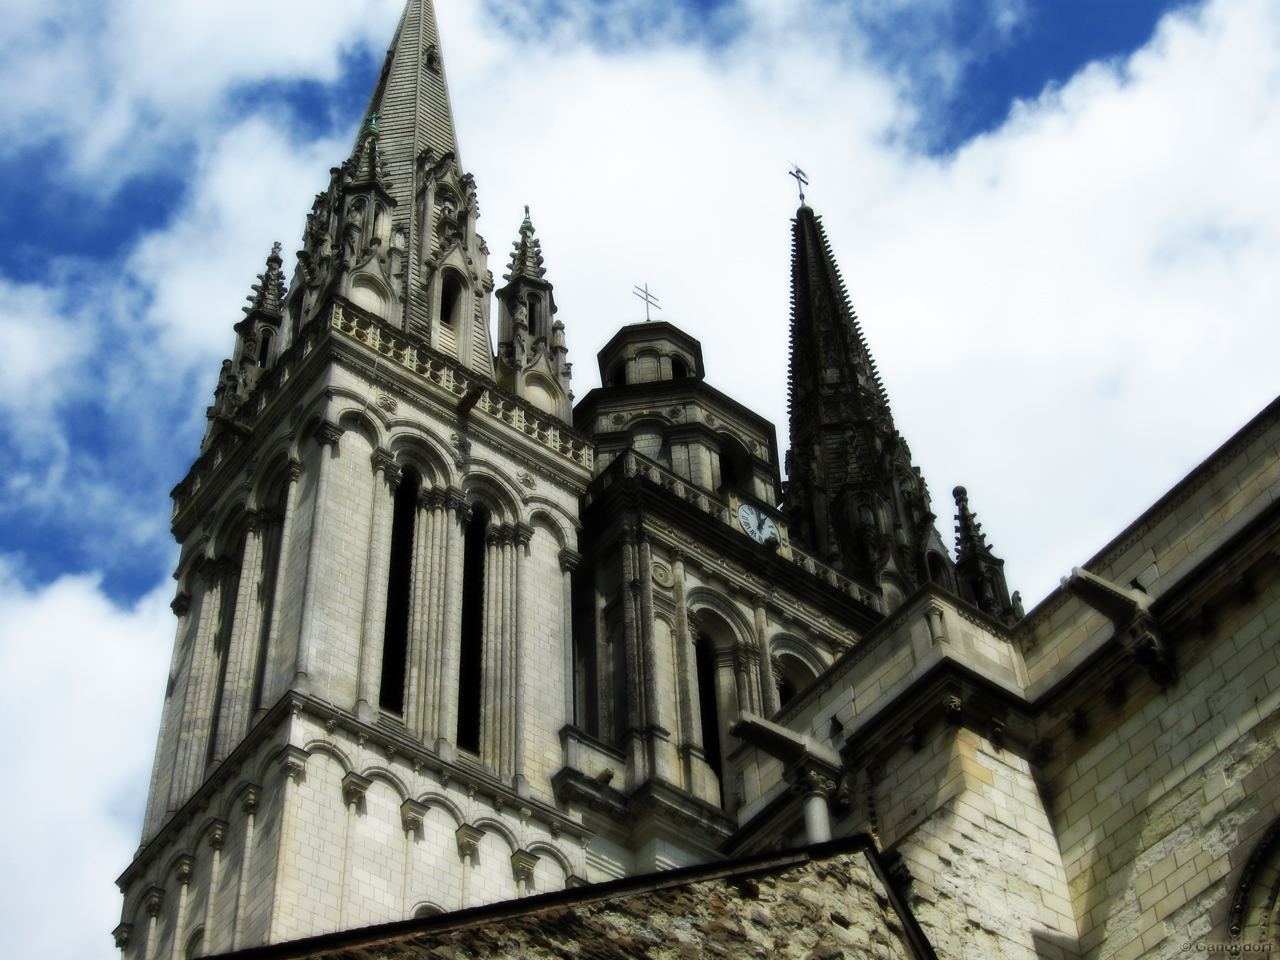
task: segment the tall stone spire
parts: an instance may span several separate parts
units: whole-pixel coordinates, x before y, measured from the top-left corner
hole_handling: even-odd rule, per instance
[[[819,219],[808,205],[801,205],[793,222],[792,309],[789,404],[791,442],[787,457],[786,507],[793,536],[850,577],[883,591],[890,609],[927,578],[952,585],[952,562],[936,530],[926,485],[912,462],[908,446],[894,426],[888,400]]]
[[[547,280],[540,241],[536,238],[527,205],[518,238],[515,242],[508,271],[503,277],[506,283],[496,294],[499,304],[498,337],[498,378],[501,385],[565,421],[572,419],[571,366],[568,362],[563,323],[557,317],[552,284]]]
[[[478,211],[473,178],[461,169],[432,0],[409,0],[372,96],[351,157],[332,173],[330,188],[316,197],[288,301],[294,322],[300,326],[325,309],[332,294],[488,376],[493,376],[493,358],[488,326],[488,298],[494,283],[487,267],[487,247],[475,228]]]
[[[960,595],[990,615],[1011,624],[1022,617],[1020,599],[1016,593],[1011,599],[1004,572],[1004,561],[995,556],[969,507],[967,490],[962,486],[958,486],[952,491],[957,506],[956,523],[956,571]]]

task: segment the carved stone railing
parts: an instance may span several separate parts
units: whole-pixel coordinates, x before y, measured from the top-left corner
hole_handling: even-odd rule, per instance
[[[509,425],[544,446],[590,470],[593,464],[594,449],[589,439],[575,432],[568,424],[501,390],[494,382],[466,369],[461,363],[407,337],[384,322],[349,304],[335,302],[307,322],[296,339],[257,383],[252,392],[235,410],[230,430],[223,430],[173,491],[175,518],[201,487],[204,479],[215,471],[233,447],[231,436],[248,431],[302,363],[327,335],[337,332],[365,345],[398,366],[411,371],[458,397],[478,395],[472,408]]]
[[[469,371],[458,362],[404,336],[401,332],[352,306],[336,303],[331,307],[329,327],[366,345],[393,362],[425,378],[460,398],[478,391],[479,395],[473,408],[511,426],[545,446],[589,469],[594,461],[592,445],[561,421],[528,403],[503,391],[492,382]]]
[[[589,504],[618,479],[624,477],[640,477],[664,489],[698,509],[727,524],[732,522],[731,512],[728,506],[712,493],[682,478],[658,462],[629,449],[617,457],[592,483],[585,497],[584,506]],[[779,555],[830,586],[878,611],[883,612],[882,602],[880,598],[800,548],[789,540]]]

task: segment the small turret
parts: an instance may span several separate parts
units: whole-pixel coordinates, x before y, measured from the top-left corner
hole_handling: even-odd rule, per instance
[[[953,492],[958,511],[956,515],[956,545],[957,549],[956,572],[961,596],[974,604],[988,614],[1011,625],[1023,616],[1019,595],[1010,596],[1004,572],[1004,561],[996,557],[987,543],[975,515],[969,509],[967,491],[963,486],[957,486]]]
[[[544,410],[568,422],[572,419],[571,365],[568,361],[563,322],[557,319],[552,284],[545,279],[546,271],[540,246],[526,205],[524,219],[519,230],[519,239],[514,242],[510,265],[503,279],[508,282],[494,294],[499,302],[497,373],[500,385]]]

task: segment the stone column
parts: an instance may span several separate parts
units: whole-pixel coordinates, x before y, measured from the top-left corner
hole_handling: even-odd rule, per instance
[[[175,800],[172,785],[178,775],[177,763],[180,758],[175,755],[169,766],[170,788],[163,798],[158,795],[161,767],[160,759],[166,733],[175,721],[173,715],[176,690],[173,686],[181,666],[181,653],[186,645],[183,641],[188,624],[191,597],[189,593],[179,592],[171,603],[171,608],[178,619],[178,627],[168,676],[170,687],[164,701],[160,728],[161,734],[157,746],[150,785],[143,834],[144,838],[150,838],[163,820],[161,810],[168,814],[176,812],[178,806]]]
[[[525,897],[536,892],[533,887],[535,866],[540,857],[525,850],[517,850],[512,854],[511,861],[513,873],[517,886],[517,897]]]
[[[341,884],[338,930],[346,930],[349,926],[349,909],[351,893],[353,819],[358,808],[362,803],[368,788],[373,781],[352,771],[344,776],[341,785],[345,813],[343,838]]]
[[[247,530],[229,639],[225,655],[227,660],[220,700],[220,715],[217,719],[217,731],[213,757],[214,762],[221,762],[243,735],[241,716],[247,707],[252,685],[253,641],[256,623],[255,588],[261,577],[261,523],[257,514],[249,513],[246,518]]]
[[[451,755],[451,746],[456,735],[457,719],[458,667],[461,631],[461,606],[464,566],[464,540],[466,527],[470,519],[470,508],[460,491],[451,489],[445,493],[447,511],[445,548],[444,583],[440,692],[438,702],[437,753]]]
[[[192,646],[192,658],[188,674],[175,777],[171,787],[170,808],[178,808],[199,784],[203,773],[204,749],[207,739],[205,691],[216,683],[217,677],[208,675],[214,671],[214,645],[219,624],[222,595],[222,570],[219,562],[206,557],[199,572],[204,583],[195,639]]]
[[[572,618],[572,576],[581,563],[581,555],[568,548],[559,550],[558,559],[562,577],[562,620],[561,631],[566,683],[565,711],[563,722],[583,727],[581,707],[584,691],[580,690],[578,665],[575,659],[575,647]]]
[[[282,526],[270,624],[268,632],[266,653],[263,659],[265,665],[259,714],[265,713],[274,698],[271,681],[276,675],[275,668],[279,658],[279,631],[295,512],[297,489],[303,466],[299,460],[292,459],[287,463],[288,479],[285,509]]]
[[[512,725],[512,782],[518,794],[525,797],[530,793],[525,775],[525,645],[526,641],[525,618],[525,604],[527,589],[527,559],[534,530],[529,526],[522,523],[515,526],[511,553],[511,574],[513,579],[511,601],[513,623],[510,631],[513,646],[511,660],[511,678],[513,713]],[[566,644],[572,658],[572,642]]]
[[[834,780],[815,770],[803,769],[798,772],[794,788],[802,798],[807,844],[826,842],[832,838],[828,804],[830,797],[834,794],[836,786]]]
[[[374,494],[372,508],[369,555],[367,571],[357,702],[356,708],[359,719],[371,724],[377,720],[386,610],[394,497],[400,478],[400,469],[389,452],[380,448],[371,457],[374,476]]]
[[[781,708],[773,666],[769,640],[766,602],[764,596],[758,595],[753,598],[757,640],[759,645],[761,697],[765,716],[772,717]]]
[[[402,881],[400,917],[405,918],[409,916],[414,845],[417,838],[424,830],[424,819],[428,806],[412,799],[405,799],[400,806],[401,820],[405,838]]]
[[[492,525],[485,536],[484,599],[482,637],[482,694],[480,747],[482,760],[502,773],[498,762],[500,731],[499,705],[501,660],[499,649],[501,582],[501,529]]]
[[[316,652],[318,626],[316,611],[319,604],[319,583],[320,569],[325,550],[323,545],[329,478],[332,472],[331,463],[343,430],[335,424],[324,422],[316,431],[315,440],[322,448],[316,488],[311,540],[309,545],[303,605],[294,680],[295,687],[302,692],[311,692],[311,673]]]
[[[208,844],[212,852],[205,908],[203,953],[210,954],[221,950],[213,941],[214,922],[217,893],[221,876],[221,854],[227,835],[228,825],[223,821],[214,821],[207,833]]]
[[[242,809],[246,815],[246,820],[233,930],[232,951],[239,950],[243,944],[243,940],[255,833],[256,815],[261,797],[261,788],[255,785],[249,785],[243,790]]]
[[[433,492],[422,488],[415,504],[414,541],[412,563],[409,626],[406,650],[404,721],[411,736],[425,740],[430,736],[425,730],[428,671],[427,659],[428,601],[432,571],[430,563],[430,542],[433,535]]]
[[[163,906],[164,893],[162,889],[152,886],[144,895],[144,908],[148,917],[147,931],[144,945],[143,960],[152,960],[155,955],[159,914]]]
[[[294,849],[293,841],[297,783],[305,774],[305,765],[310,753],[302,748],[287,744],[277,753],[276,758],[283,775],[281,809],[275,856],[275,862],[278,866],[278,890],[271,902],[271,913],[265,943],[275,943],[285,939],[282,927],[284,902],[288,899],[285,888],[288,882],[287,874],[282,868],[290,852]],[[212,929],[210,918],[206,923],[206,932]]]
[[[449,520],[444,508],[444,496],[441,491],[432,489],[426,496],[429,512],[423,514],[426,535],[423,540],[423,583],[421,603],[421,662],[423,701],[420,706],[421,716],[421,739],[427,743],[433,743],[442,735],[438,723],[442,661],[442,612],[443,580],[447,572],[444,567],[441,551]]]
[[[195,862],[194,857],[184,854],[175,865],[174,876],[179,885],[178,904],[175,917],[171,955],[174,960],[183,960],[185,956],[185,943],[187,912],[189,897],[189,885],[193,875]]]
[[[471,876],[478,851],[478,844],[483,835],[483,831],[476,827],[464,823],[458,827],[455,834],[457,842],[459,855],[463,868],[463,874],[461,888],[461,908],[465,909],[471,905]]]

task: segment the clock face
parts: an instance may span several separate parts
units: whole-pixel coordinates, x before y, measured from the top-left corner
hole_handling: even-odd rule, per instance
[[[781,538],[777,527],[773,520],[762,511],[750,504],[744,504],[739,507],[737,514],[740,525],[745,533],[757,542],[762,544],[771,539],[781,542]]]

